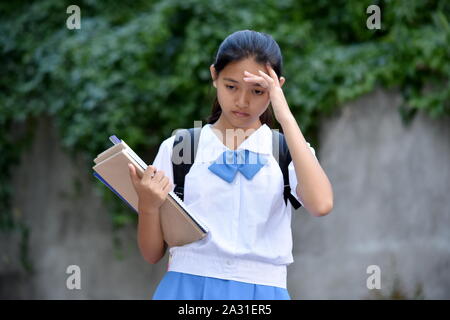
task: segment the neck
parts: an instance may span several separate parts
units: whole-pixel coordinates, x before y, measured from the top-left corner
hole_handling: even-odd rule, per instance
[[[248,131],[246,130],[250,131],[250,134],[246,134],[246,138],[249,135],[255,130],[262,126],[261,122],[259,119],[253,123],[247,126],[246,127],[233,125],[233,124],[223,117],[223,113],[222,113],[217,121],[212,124],[211,123],[212,127],[219,130],[224,134],[226,133],[226,130],[235,130],[240,129],[246,132]],[[255,129],[253,130],[249,130],[247,129]]]
[[[215,130],[212,131],[218,130],[222,138],[222,142],[230,149],[234,150],[246,139],[255,131],[262,125],[259,119],[251,125],[247,127],[240,127],[236,126],[229,122],[221,115],[217,121],[210,126]]]

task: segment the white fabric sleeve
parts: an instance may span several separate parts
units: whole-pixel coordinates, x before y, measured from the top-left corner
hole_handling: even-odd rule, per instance
[[[162,142],[160,146],[157,154],[152,164],[154,166],[157,168],[157,171],[163,171],[164,175],[168,177],[173,187],[171,191],[173,191],[174,187],[173,174],[172,160],[171,160],[173,149],[173,144],[176,136],[171,136]]]
[[[303,205],[303,203],[297,195],[296,191],[297,183],[297,179],[294,166],[292,160],[288,166],[289,178],[289,182],[291,190],[292,195]],[[308,145],[311,151],[316,158],[317,159],[314,148],[309,145],[311,144],[307,142]]]

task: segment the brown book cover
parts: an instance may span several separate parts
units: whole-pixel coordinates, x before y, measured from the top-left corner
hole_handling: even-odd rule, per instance
[[[115,142],[116,144],[98,155],[94,160],[95,165],[93,166],[94,176],[102,182],[138,213],[138,196],[133,186],[129,173],[128,164],[133,163],[141,177],[148,166],[134,152],[123,140]],[[160,220],[165,242],[167,243],[169,247],[180,246],[199,240],[205,237],[208,231],[207,227],[199,221],[179,197],[172,191],[170,191],[165,201],[160,208]]]

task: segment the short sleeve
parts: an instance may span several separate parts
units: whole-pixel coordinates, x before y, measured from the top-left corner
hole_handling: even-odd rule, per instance
[[[173,148],[173,144],[176,136],[172,136],[162,142],[160,146],[157,154],[152,164],[152,165],[156,167],[158,171],[164,171],[165,176],[167,176],[174,187],[173,177],[172,156]]]
[[[294,166],[292,161],[291,161],[288,166],[289,178],[289,182],[291,190],[292,195],[302,204],[303,207],[303,203],[301,200],[297,195],[296,191],[297,183],[297,179]],[[316,158],[317,159],[314,148],[310,146],[310,143],[307,143],[311,151]]]

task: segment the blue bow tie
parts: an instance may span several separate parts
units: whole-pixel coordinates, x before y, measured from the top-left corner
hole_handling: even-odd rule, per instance
[[[267,159],[260,154],[245,149],[243,150],[228,150],[222,153],[208,168],[212,172],[229,183],[233,181],[238,171],[239,171],[249,180],[267,163]]]

